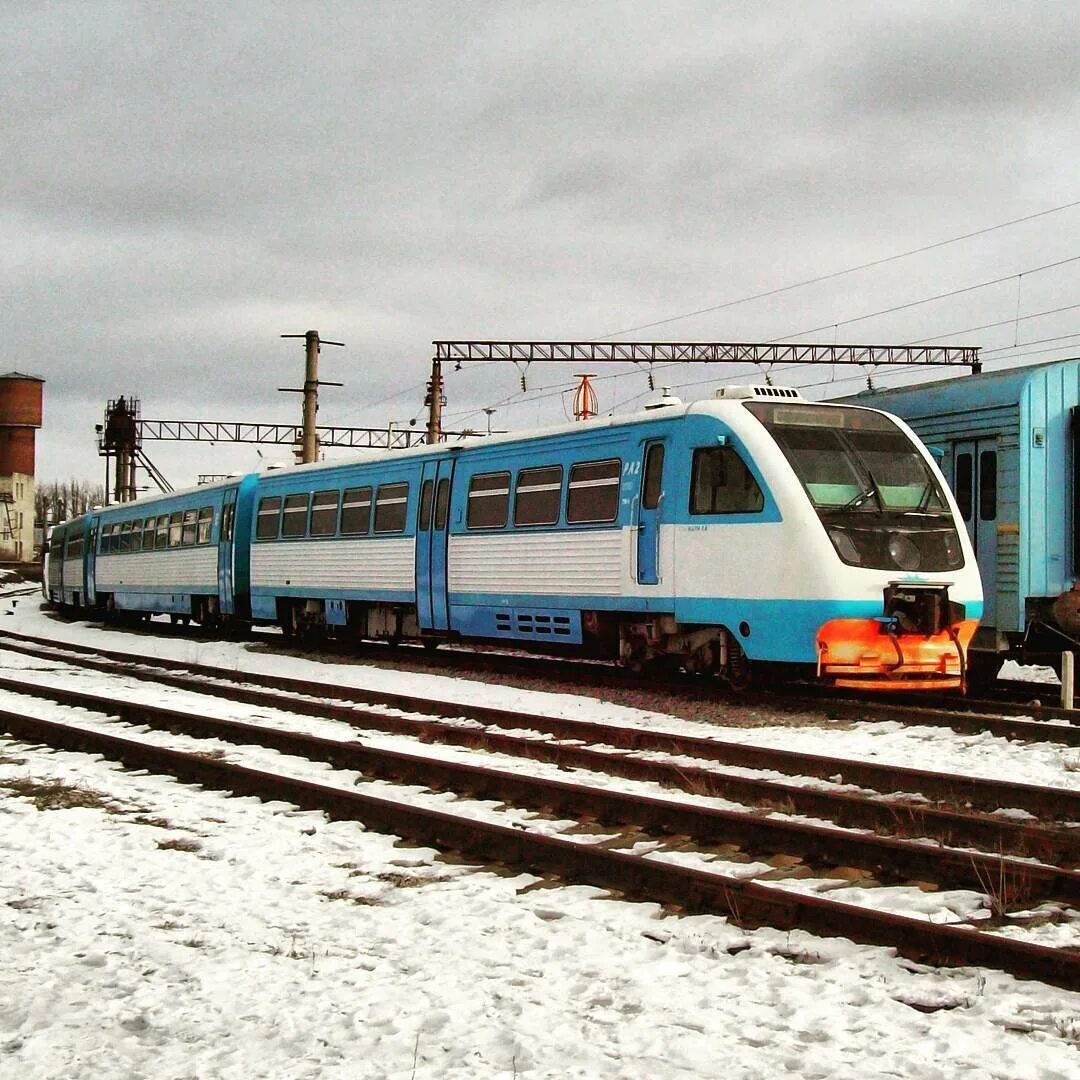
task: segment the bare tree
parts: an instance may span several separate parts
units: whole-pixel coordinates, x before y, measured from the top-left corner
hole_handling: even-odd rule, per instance
[[[46,524],[52,524],[75,517],[104,502],[104,491],[102,486],[74,479],[63,482],[51,481],[38,485],[35,491],[35,519]]]

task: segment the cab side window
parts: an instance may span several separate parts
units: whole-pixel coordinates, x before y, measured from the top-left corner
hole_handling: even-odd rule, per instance
[[[696,515],[750,513],[762,512],[764,505],[764,498],[755,478],[734,449],[728,446],[697,448],[693,454],[691,484],[690,513]]]

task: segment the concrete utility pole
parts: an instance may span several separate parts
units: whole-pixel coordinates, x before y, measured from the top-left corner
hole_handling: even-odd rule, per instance
[[[288,388],[278,388],[283,392],[298,392],[303,393],[301,459],[301,463],[316,462],[318,455],[318,440],[316,431],[318,404],[318,359],[321,343],[344,347],[344,343],[321,340],[317,330],[310,330],[303,334],[282,334],[283,338],[304,338],[306,358],[304,385],[302,389]],[[324,382],[320,384],[339,386],[344,384],[335,382]]]

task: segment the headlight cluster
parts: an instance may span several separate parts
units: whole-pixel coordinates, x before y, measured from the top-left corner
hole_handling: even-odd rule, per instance
[[[880,526],[876,528],[837,526],[827,527],[828,534],[841,560],[847,564],[875,569],[913,571],[943,571],[957,569],[963,565],[963,556],[956,530],[952,527],[922,528]]]

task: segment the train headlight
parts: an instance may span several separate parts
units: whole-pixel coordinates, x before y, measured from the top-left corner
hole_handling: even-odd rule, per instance
[[[888,552],[895,565],[901,569],[911,571],[917,570],[922,562],[922,555],[919,549],[908,536],[898,532],[894,532],[890,535],[888,543]]]
[[[945,548],[947,564],[950,569],[958,567],[963,564],[962,552],[960,547],[959,538],[955,531],[950,530],[945,533]]]
[[[828,534],[837,552],[842,560],[849,565],[860,565],[862,561],[859,551],[849,534],[843,528],[829,528]]]

